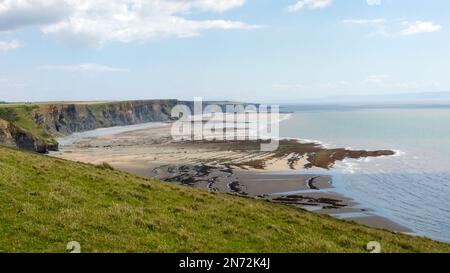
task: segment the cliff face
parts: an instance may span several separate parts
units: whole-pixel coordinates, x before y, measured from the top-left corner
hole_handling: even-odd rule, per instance
[[[176,100],[153,100],[149,101],[136,101],[104,103],[79,104],[75,103],[71,104],[43,104],[36,107],[29,113],[18,118],[28,121],[26,124],[32,124],[33,129],[27,128],[23,128],[17,125],[13,121],[9,121],[0,118],[0,145],[20,148],[43,153],[58,149],[58,145],[54,137],[66,135],[76,132],[80,132],[104,127],[121,126],[149,122],[167,121],[171,119],[170,114],[171,109],[179,102]]]
[[[35,136],[30,132],[21,128],[6,120],[0,119],[0,144],[6,146],[11,147],[15,147],[23,149],[32,150],[37,152],[44,153],[51,149],[58,149],[54,145],[50,145],[46,143],[46,142]]]
[[[71,133],[92,130],[98,128],[128,125],[149,122],[166,121],[170,120],[170,112],[173,106],[177,105],[177,100],[164,100],[159,101],[137,101],[110,103],[94,104],[55,104],[43,105],[34,113],[34,121],[48,133],[55,136],[67,135]]]
[[[72,133],[114,126],[122,126],[148,122],[154,122],[167,121],[171,120],[171,109],[178,104],[183,104],[192,109],[194,102],[173,100],[146,100],[142,101],[108,102],[102,103],[72,103],[38,104],[30,104],[6,106],[0,109],[0,145],[15,147],[31,150],[44,153],[58,149],[58,144],[55,139],[55,137],[67,135]],[[215,102],[219,104],[225,112],[225,102]],[[204,102],[205,106],[214,102]]]

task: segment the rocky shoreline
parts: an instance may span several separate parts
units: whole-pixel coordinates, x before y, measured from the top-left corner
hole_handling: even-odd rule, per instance
[[[265,169],[269,166],[271,162],[282,159],[286,161],[286,166],[293,170],[300,168],[307,169],[316,168],[329,169],[333,167],[336,161],[341,161],[347,159],[357,159],[371,157],[392,156],[396,152],[389,150],[378,150],[374,151],[358,150],[353,150],[341,148],[326,148],[317,143],[302,143],[295,139],[284,139],[279,141],[279,146],[274,152],[263,152],[259,151],[260,145],[265,142],[260,140],[256,141],[245,140],[239,141],[208,141],[204,140],[200,141],[176,142],[172,145],[195,147],[206,149],[223,151],[242,152],[247,153],[246,157],[228,161],[218,161],[215,157],[209,161],[215,164],[226,164],[242,168]]]
[[[235,173],[232,167],[228,166],[211,166],[199,163],[195,165],[165,165],[152,169],[153,177],[168,182],[174,182],[198,188],[205,187],[211,192],[223,192],[263,199],[270,201],[283,203],[293,205],[300,207],[309,206],[314,206],[323,209],[337,209],[347,207],[350,205],[343,200],[323,197],[315,198],[310,196],[296,195],[285,195],[279,196],[275,194],[257,194],[248,190],[245,181],[241,181],[239,174]],[[305,184],[309,189],[318,191],[322,189],[316,182],[322,176],[314,176],[306,179]]]

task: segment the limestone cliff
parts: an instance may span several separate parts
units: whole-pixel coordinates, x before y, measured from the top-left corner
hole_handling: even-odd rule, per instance
[[[128,125],[149,122],[167,121],[171,119],[170,114],[171,109],[179,102],[176,100],[149,100],[145,101],[110,102],[104,103],[61,103],[33,105],[33,107],[27,106],[27,111],[22,111],[22,108],[17,106],[11,107],[8,112],[8,117],[11,116],[23,122],[16,122],[10,119],[0,117],[0,145],[15,147],[31,150],[44,153],[50,150],[58,150],[58,145],[54,137],[66,135],[76,132],[80,132],[93,129],[107,127]]]
[[[11,147],[15,147],[23,149],[32,150],[37,152],[44,153],[52,149],[56,149],[57,147],[51,145],[45,141],[34,135],[30,132],[17,126],[10,122],[2,119],[0,119],[0,144],[6,146]]]
[[[72,133],[106,127],[129,125],[148,122],[166,121],[170,119],[170,110],[179,102],[176,100],[153,100],[151,101],[136,101],[90,104],[46,104],[41,106],[34,114],[34,121],[48,133],[55,136],[66,135]]]

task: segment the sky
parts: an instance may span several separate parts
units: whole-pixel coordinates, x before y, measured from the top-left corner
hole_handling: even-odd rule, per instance
[[[0,101],[36,101],[166,99],[172,98],[192,100],[195,96],[209,100],[228,100],[262,102],[284,102],[299,103],[320,98],[373,95],[393,95],[422,92],[439,92],[450,91],[450,32],[450,1],[445,0],[122,0],[0,0]]]

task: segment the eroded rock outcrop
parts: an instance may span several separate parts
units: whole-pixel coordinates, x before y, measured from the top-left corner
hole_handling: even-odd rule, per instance
[[[35,111],[34,120],[40,126],[48,133],[54,135],[66,135],[71,133],[92,130],[98,128],[129,125],[148,122],[166,121],[170,120],[170,110],[179,102],[176,100],[153,100],[151,101],[132,101],[126,102],[79,104],[49,104],[40,106],[38,110]]]
[[[1,145],[36,151],[37,152],[44,153],[48,151],[48,150],[57,149],[57,144],[51,145],[47,143],[43,140],[35,136],[30,132],[21,128],[6,120],[0,119],[0,141]]]

